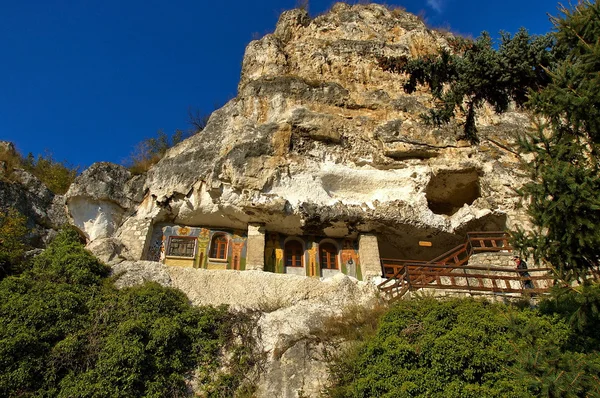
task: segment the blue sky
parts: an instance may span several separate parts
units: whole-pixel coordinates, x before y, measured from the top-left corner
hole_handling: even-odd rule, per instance
[[[187,114],[190,107],[207,113],[235,96],[245,46],[253,39],[273,31],[280,12],[295,7],[297,0],[231,1],[212,2],[199,0],[146,1],[130,0],[62,0],[18,1],[0,0],[0,140],[13,141],[22,154],[50,152],[57,159],[85,167],[97,161],[124,162],[138,141],[154,136],[159,128],[170,134],[176,129],[188,129]],[[557,15],[557,0],[509,0],[501,1],[449,0],[389,1],[385,4],[403,6],[410,12],[422,14],[430,25],[449,28],[462,34],[476,36],[484,29],[495,35],[501,30],[515,33],[522,25],[532,33],[546,33],[551,27],[546,13]],[[308,8],[313,16],[329,9],[334,2],[326,0],[311,0]]]

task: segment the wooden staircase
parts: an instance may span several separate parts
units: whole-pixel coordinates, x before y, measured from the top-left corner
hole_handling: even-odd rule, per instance
[[[381,259],[381,263],[384,281],[378,285],[379,289],[391,299],[399,299],[410,290],[426,288],[498,293],[538,294],[547,291],[551,281],[547,268],[536,268],[525,270],[518,270],[513,267],[484,266],[468,265],[470,257],[475,253],[490,252],[513,252],[509,242],[510,235],[502,230],[492,232],[469,232],[464,243],[437,257],[428,261],[405,260],[399,259]],[[526,280],[532,282],[534,288],[524,288]]]

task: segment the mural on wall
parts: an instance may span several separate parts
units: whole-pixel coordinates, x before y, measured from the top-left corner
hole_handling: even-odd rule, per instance
[[[169,265],[199,268],[245,270],[247,245],[247,232],[242,230],[230,230],[213,228],[181,226],[170,224],[157,224],[154,228],[146,259],[153,261],[159,261]],[[339,272],[362,280],[358,250],[358,241],[350,239],[337,239],[313,237],[290,237],[274,232],[267,232],[265,242],[265,271],[277,273],[289,273],[314,277],[331,276]],[[319,244],[332,244],[339,249],[337,255],[339,259],[336,269],[321,269],[319,254]],[[298,253],[302,261],[295,257],[295,266],[286,266],[285,249],[288,242],[297,242]]]
[[[230,269],[239,270],[244,270],[245,268],[246,254],[245,249],[247,240],[244,231],[234,231],[233,235],[231,239],[231,254]]]
[[[306,251],[306,255],[308,259],[307,276],[320,276],[320,269],[318,266],[318,244],[309,239],[306,244],[308,249]]]
[[[158,228],[155,228],[151,237],[150,243],[147,254],[146,259],[150,261],[154,261],[159,262],[164,259],[165,243],[165,237],[163,234],[162,229]]]
[[[341,256],[341,262],[342,272],[345,274],[356,278],[362,280],[362,277],[360,267],[358,266],[359,262],[358,247],[358,242],[353,240],[345,239],[343,243],[343,247],[340,254]]]
[[[210,230],[207,228],[201,228],[198,237],[198,251],[197,258],[195,264],[195,268],[206,268],[206,264],[208,247],[210,242]]]
[[[159,261],[169,265],[186,266],[200,268],[232,269],[245,270],[247,238],[246,232],[212,228],[181,226],[170,224],[156,224],[154,228],[146,259],[153,261]],[[211,243],[215,236],[221,237],[222,250],[219,251],[218,258],[210,258]]]
[[[264,270],[268,272],[283,273],[283,254],[282,243],[280,240],[280,236],[278,233],[274,233],[270,232],[267,235],[265,246],[265,266]]]
[[[327,276],[336,270],[328,270],[327,274],[321,269],[319,257],[319,243],[324,241],[332,243],[339,250],[337,254],[340,259],[337,270],[345,274],[356,278],[361,279],[360,265],[358,251],[358,242],[351,239],[337,239],[301,236],[287,236],[274,232],[267,232],[265,242],[265,265],[264,270],[268,272],[283,273],[290,273],[315,277]],[[293,267],[287,266],[285,257],[284,248],[292,241],[297,241],[302,242],[304,250],[302,254],[302,267],[295,266]]]

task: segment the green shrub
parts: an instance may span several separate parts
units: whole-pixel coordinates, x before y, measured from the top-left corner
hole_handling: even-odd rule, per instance
[[[553,288],[551,297],[547,298],[540,303],[540,311],[545,314],[557,315],[570,325],[576,331],[572,335],[569,344],[571,349],[576,351],[597,350],[600,345],[600,283],[588,283],[574,288],[558,285]]]
[[[27,157],[22,160],[22,167],[26,170],[30,172],[42,181],[50,190],[56,194],[65,194],[79,172],[79,168],[70,166],[64,161],[60,162],[53,159],[52,155],[48,153],[44,156],[38,155],[36,159],[30,152]]]
[[[15,209],[11,208],[7,210],[0,209],[0,279],[7,275],[20,271],[26,247],[26,237],[29,231],[26,225],[26,218]]]
[[[34,259],[32,272],[36,278],[47,280],[58,283],[63,283],[81,285],[95,285],[99,283],[102,278],[108,276],[108,268],[82,246],[78,233],[72,228],[68,228],[61,231],[45,251]]]
[[[497,50],[488,33],[484,32],[475,40],[460,38],[450,38],[448,42],[450,49],[442,48],[435,54],[429,54],[430,51],[415,51],[417,58],[411,59],[407,57],[381,57],[378,61],[380,67],[385,71],[396,73],[407,73],[409,78],[403,87],[408,94],[415,92],[419,85],[427,85],[436,101],[436,106],[421,116],[426,122],[438,126],[450,122],[458,114],[464,117],[464,138],[474,143],[478,142],[476,123],[476,112],[486,103],[492,106],[497,113],[502,113],[509,109],[511,101],[522,107],[527,102],[529,90],[537,90],[547,85],[549,81],[547,67],[553,62],[554,54],[551,50],[553,39],[552,35],[538,36],[530,36],[524,28],[512,36],[503,32]],[[424,46],[430,49],[432,45]]]
[[[117,397],[155,397],[187,395],[186,379],[196,369],[206,376],[215,373],[220,366],[219,355],[224,346],[232,344],[232,331],[240,328],[240,318],[228,312],[226,307],[192,307],[182,292],[151,283],[118,291],[106,277],[108,269],[83,248],[75,231],[65,230],[33,261],[32,268],[19,276],[7,276],[0,283],[0,396]],[[232,375],[239,378],[244,375]]]
[[[375,337],[335,361],[330,367],[332,374],[332,385],[326,392],[331,397],[526,397],[547,395],[550,390],[557,396],[584,396],[592,393],[600,387],[597,375],[600,370],[600,358],[597,352],[579,353],[566,350],[574,332],[567,323],[555,316],[545,316],[532,309],[521,309],[471,300],[446,300],[423,299],[412,301],[404,301],[393,307],[382,319]]]
[[[13,170],[19,168],[25,169],[41,180],[50,190],[56,194],[65,194],[78,173],[78,167],[73,167],[67,164],[65,161],[61,162],[54,160],[51,154],[42,155],[38,155],[37,158],[30,152],[26,158],[22,156],[17,152],[0,148],[0,162],[4,162],[6,166],[6,173],[2,176],[12,182],[13,178]]]
[[[124,162],[133,174],[141,174],[147,171],[163,157],[168,149],[184,140],[188,135],[181,130],[176,130],[174,134],[170,137],[164,131],[159,130],[156,137],[149,138],[137,144],[134,151],[130,154],[129,159]]]
[[[520,229],[514,233],[514,246],[534,259],[534,263],[553,268],[555,277],[564,281],[568,285],[572,282],[586,283],[589,273],[600,270],[600,258],[597,253],[600,242],[600,129],[600,46],[600,3],[585,0],[568,9],[561,6],[561,16],[551,19],[555,26],[556,52],[563,54],[548,71],[552,78],[551,83],[542,90],[530,94],[530,105],[539,117],[537,129],[523,136],[520,142],[522,152],[528,154],[525,165],[530,181],[521,191],[533,228],[527,231]]]

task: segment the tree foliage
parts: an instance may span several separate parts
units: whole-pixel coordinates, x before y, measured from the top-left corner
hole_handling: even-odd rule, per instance
[[[333,383],[326,393],[333,397],[520,397],[553,396],[558,397],[597,396],[600,392],[600,355],[596,352],[585,353],[568,350],[574,332],[561,317],[544,315],[529,308],[522,309],[467,299],[442,300],[420,299],[413,301],[401,301],[382,318],[375,337],[363,343],[354,352],[331,365]]]
[[[474,40],[457,37],[449,40],[449,48],[442,48],[437,54],[415,59],[404,57],[383,57],[379,59],[379,64],[384,70],[399,73],[407,73],[409,78],[403,89],[408,93],[413,93],[419,85],[427,85],[438,104],[426,114],[422,115],[425,121],[438,126],[447,123],[457,115],[457,111],[465,117],[464,128],[464,137],[473,143],[478,141],[476,125],[476,110],[487,102],[499,113],[506,111],[513,100],[520,107],[526,103],[528,90],[532,89],[536,90],[550,82],[545,68],[551,64],[553,58],[552,45],[552,36],[531,36],[522,28],[514,37],[506,33],[502,33],[499,49],[495,50],[491,37],[485,31],[478,39]]]
[[[39,155],[35,158],[31,152],[27,157],[23,159],[22,164],[23,168],[36,176],[52,191],[57,194],[65,194],[79,172],[79,168],[71,166],[64,161],[60,162],[53,159],[52,155],[48,153],[44,155]]]
[[[5,277],[0,283],[0,396],[115,397],[155,397],[187,395],[186,379],[196,367],[206,376],[203,381],[209,384],[213,382],[210,377],[220,368],[219,353],[226,343],[232,345],[233,331],[239,330],[239,317],[222,308],[191,306],[183,293],[151,283],[118,291],[106,277],[109,269],[84,249],[75,230],[67,230],[60,233],[44,252],[34,259],[31,269],[18,276]],[[236,368],[241,374],[230,377],[228,387],[240,387],[248,368]],[[248,355],[235,357],[242,363],[248,362]],[[224,388],[213,384],[211,388],[218,390]]]
[[[181,130],[177,130],[170,136],[162,130],[158,130],[156,137],[148,138],[137,144],[134,151],[126,162],[131,172],[135,174],[140,174],[145,172],[152,166],[164,157],[167,150],[181,142],[190,135]]]
[[[458,116],[464,117],[465,137],[476,143],[476,110],[487,102],[498,112],[505,112],[511,103],[530,109],[537,115],[536,128],[521,139],[521,152],[533,155],[531,164],[527,166],[532,181],[520,192],[526,200],[534,230],[529,232],[520,230],[515,233],[515,244],[526,257],[531,253],[536,263],[554,268],[559,279],[584,282],[591,271],[599,272],[600,262],[600,174],[599,155],[600,146],[600,12],[598,3],[583,0],[574,9],[562,8],[560,16],[553,18],[554,31],[544,36],[531,36],[523,29],[512,37],[504,32],[497,50],[486,33],[474,41],[460,38],[449,40],[450,49],[443,49],[437,54],[418,59],[398,58],[380,58],[380,65],[384,70],[409,74],[405,89],[409,93],[415,91],[419,85],[427,85],[438,103],[424,119],[439,126]]]
[[[12,208],[5,210],[0,209],[0,279],[8,275],[19,271],[22,263],[26,247],[26,237],[29,231],[26,225],[26,218],[15,209]]]
[[[30,152],[25,158],[19,153],[15,151],[0,148],[0,161],[5,163],[6,171],[4,177],[10,180],[12,176],[13,169],[25,169],[42,181],[50,190],[56,194],[65,194],[79,172],[79,168],[70,165],[64,161],[56,161],[50,153],[43,154],[36,157]]]
[[[586,284],[573,288],[568,288],[558,285],[553,288],[551,296],[540,303],[540,311],[545,314],[556,315],[563,319],[574,331],[572,338],[569,343],[569,347],[574,350],[583,351],[597,351],[600,346],[600,307],[600,284]]]
[[[519,231],[516,235],[516,242],[523,252],[532,251],[535,261],[553,267],[558,277],[568,282],[575,280],[586,283],[588,274],[592,271],[597,271],[600,264],[600,169],[599,162],[600,128],[600,26],[600,9],[597,3],[583,2],[573,9],[562,8],[562,16],[554,19],[555,29],[556,51],[561,54],[560,60],[549,71],[552,81],[545,89],[531,94],[530,105],[539,117],[537,130],[522,138],[521,145],[524,152],[534,155],[529,169],[532,182],[526,185],[521,194],[529,201],[528,212],[536,229],[531,232]]]

